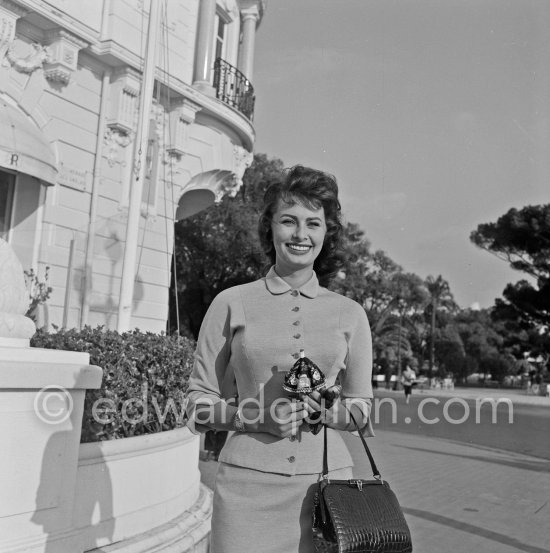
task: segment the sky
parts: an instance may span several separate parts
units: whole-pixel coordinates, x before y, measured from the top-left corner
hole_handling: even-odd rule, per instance
[[[524,278],[503,261],[471,244],[468,236],[481,223],[492,222],[511,208],[550,202],[550,1],[524,0],[270,0],[257,34],[253,83],[257,97],[254,119],[257,136],[255,152],[282,159],[287,167],[299,163],[329,172],[337,177],[345,220],[361,225],[374,250],[382,249],[406,271],[423,277],[441,275],[447,280],[460,307],[490,307],[508,283]]]

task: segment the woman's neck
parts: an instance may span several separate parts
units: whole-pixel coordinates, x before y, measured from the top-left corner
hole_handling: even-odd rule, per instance
[[[308,282],[311,278],[313,274],[313,267],[305,267],[302,269],[294,270],[286,269],[275,264],[275,271],[280,278],[281,278],[294,289],[298,289]]]

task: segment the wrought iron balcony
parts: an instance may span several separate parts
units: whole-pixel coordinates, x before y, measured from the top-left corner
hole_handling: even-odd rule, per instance
[[[253,120],[254,104],[255,102],[254,89],[252,85],[242,72],[221,58],[217,58],[214,65],[214,74],[213,85],[216,91],[216,97],[223,102],[239,111],[250,120]]]

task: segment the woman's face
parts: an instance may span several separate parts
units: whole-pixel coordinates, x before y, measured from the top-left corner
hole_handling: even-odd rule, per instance
[[[279,269],[294,271],[306,268],[312,268],[315,260],[321,251],[327,230],[323,206],[318,209],[311,209],[298,203],[291,205],[286,203],[279,199],[275,213],[273,214],[271,226],[272,228],[273,242],[276,254],[276,264]]]

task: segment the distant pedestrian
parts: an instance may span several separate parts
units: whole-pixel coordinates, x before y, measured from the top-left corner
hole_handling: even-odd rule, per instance
[[[533,378],[532,391],[534,395],[539,395],[541,391],[541,385],[543,381],[542,376],[540,372],[536,372]]]
[[[413,383],[416,378],[416,375],[413,369],[407,364],[405,369],[402,374],[402,382],[406,399],[406,403],[408,404],[411,396]]]

